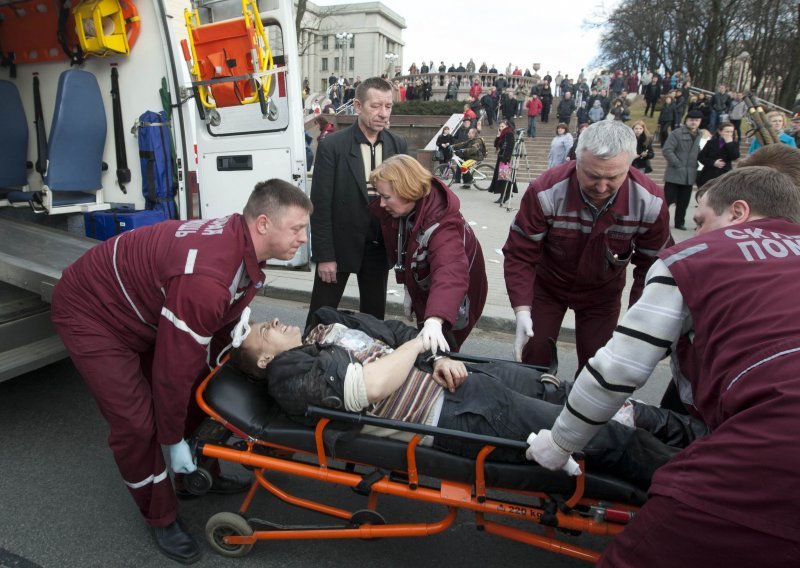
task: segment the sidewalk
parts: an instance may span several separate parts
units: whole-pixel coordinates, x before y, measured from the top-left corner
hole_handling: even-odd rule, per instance
[[[451,187],[461,201],[461,209],[465,218],[471,225],[480,241],[485,259],[489,290],[482,316],[477,325],[481,330],[513,333],[515,329],[514,315],[508,299],[503,273],[503,258],[501,250],[506,240],[509,228],[525,188],[521,186],[520,193],[512,196],[507,205],[511,207],[512,211],[493,203],[497,196],[474,189],[462,189],[455,184]],[[309,271],[297,271],[268,268],[264,296],[308,303],[313,283],[313,273]],[[387,297],[387,314],[402,316],[403,288],[394,282],[394,275],[390,273]],[[340,307],[347,309],[358,309],[358,290],[355,276],[350,277]],[[561,340],[574,341],[574,314],[570,309],[566,314],[562,327]],[[622,297],[623,314],[627,306],[632,277],[632,267],[629,267],[626,287]],[[681,242],[693,236],[693,231],[675,231],[672,235],[676,242]],[[687,214],[687,226],[693,226],[692,219],[695,207],[693,198]]]

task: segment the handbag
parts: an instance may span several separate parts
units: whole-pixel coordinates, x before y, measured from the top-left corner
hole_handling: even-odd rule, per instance
[[[511,168],[509,163],[505,163],[501,162],[499,165],[498,174],[498,180],[505,181],[509,181],[511,178]]]
[[[444,161],[444,157],[443,153],[441,149],[437,149],[434,153],[434,155],[433,159],[438,162],[442,162]]]

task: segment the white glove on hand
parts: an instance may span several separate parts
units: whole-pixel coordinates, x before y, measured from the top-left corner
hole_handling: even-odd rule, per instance
[[[424,349],[430,349],[435,356],[438,348],[443,351],[449,351],[449,346],[442,333],[442,321],[438,318],[431,317],[425,320],[424,326],[418,336],[422,339]]]
[[[403,311],[404,315],[409,321],[413,319],[412,316],[412,300],[407,288],[405,288],[405,293],[403,303]]]
[[[521,362],[522,353],[523,349],[528,341],[533,335],[531,312],[528,310],[521,310],[515,313],[516,319],[516,335],[513,350],[513,354],[515,362]]]
[[[174,473],[188,474],[194,472],[197,468],[189,446],[185,440],[182,440],[175,444],[166,446],[168,447],[171,467]]]
[[[546,429],[541,429],[538,434],[532,432],[529,436],[527,440],[529,447],[526,451],[526,457],[528,460],[535,461],[545,468],[555,471],[561,469],[571,476],[575,476],[580,475],[581,471],[580,467],[576,461],[571,457],[571,454],[559,446],[553,441],[551,431]]]

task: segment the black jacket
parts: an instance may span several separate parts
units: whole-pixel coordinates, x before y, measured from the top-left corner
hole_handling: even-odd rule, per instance
[[[740,157],[739,142],[735,141],[728,143],[724,143],[719,136],[715,134],[703,147],[698,154],[698,161],[703,164],[703,168],[697,175],[696,181],[698,188],[707,182],[732,170],[732,163]],[[713,163],[719,159],[723,160],[725,164],[723,168],[717,168]]]
[[[649,173],[652,169],[650,165],[650,161],[654,156],[654,152],[652,148],[652,138],[647,136],[643,133],[637,137],[637,157],[633,160],[632,165],[635,168],[640,169],[644,169],[646,173]],[[640,157],[643,152],[647,152],[646,157]]]
[[[366,241],[378,238],[379,229],[368,209],[366,175],[360,147],[354,132],[358,127],[356,123],[349,127],[329,135],[318,144],[311,190],[311,198],[314,208],[311,218],[311,231],[312,261],[317,262],[337,261],[337,271],[355,273],[359,271],[363,257]],[[381,134],[383,159],[408,152],[406,140],[386,129]]]

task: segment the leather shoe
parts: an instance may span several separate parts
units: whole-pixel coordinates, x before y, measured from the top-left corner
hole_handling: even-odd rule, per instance
[[[230,476],[220,475],[213,478],[211,487],[207,493],[212,493],[226,495],[241,493],[247,491],[252,486],[252,479],[243,479],[236,476]],[[175,492],[176,496],[181,499],[191,499],[199,496],[191,493],[183,487],[176,487]]]
[[[678,230],[682,230],[684,231],[688,230],[685,225],[682,225],[674,227]]]
[[[202,556],[201,552],[195,539],[183,529],[178,520],[165,527],[153,527],[153,531],[154,537],[161,553],[173,560],[185,564],[191,564],[197,562]]]

